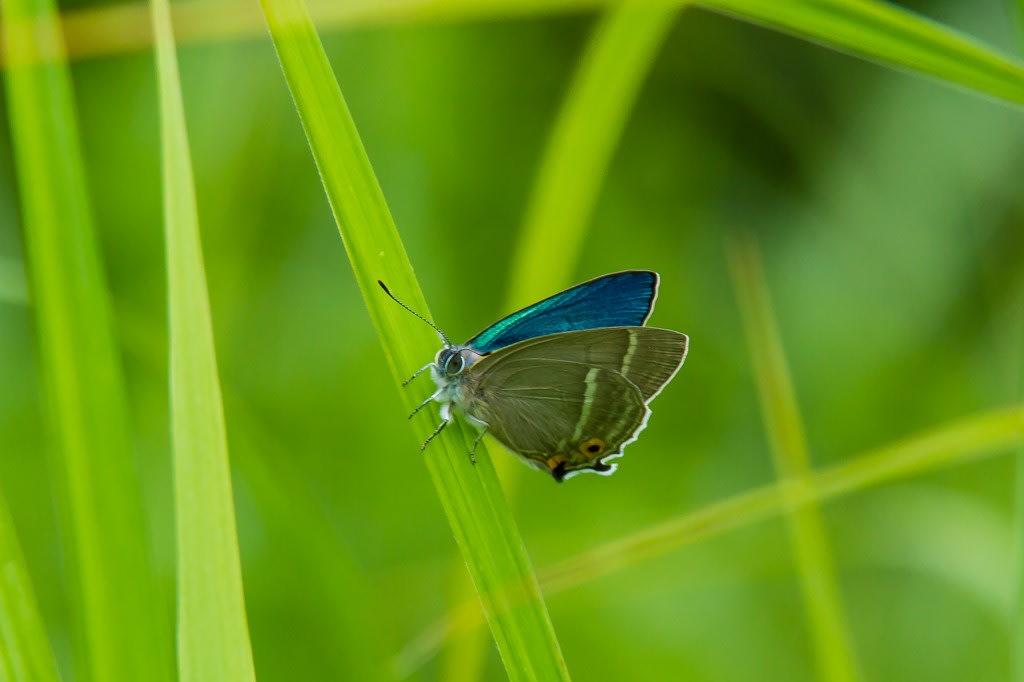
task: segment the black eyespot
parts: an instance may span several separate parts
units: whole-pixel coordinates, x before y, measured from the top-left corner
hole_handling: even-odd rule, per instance
[[[587,449],[589,453],[594,454],[600,452],[601,448],[601,446],[595,443],[590,445],[589,445]]]

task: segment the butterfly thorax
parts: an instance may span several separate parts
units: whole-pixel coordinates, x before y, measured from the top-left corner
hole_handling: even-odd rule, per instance
[[[461,402],[460,389],[465,380],[465,372],[484,356],[468,346],[454,346],[444,348],[439,351],[431,368],[431,375],[440,390],[434,398],[438,401],[444,403]]]

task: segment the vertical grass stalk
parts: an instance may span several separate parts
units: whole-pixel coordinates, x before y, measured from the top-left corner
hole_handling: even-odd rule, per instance
[[[811,470],[806,441],[792,384],[771,305],[756,243],[750,235],[730,238],[727,244],[727,254],[747,339],[764,417],[777,473],[791,507],[787,515],[806,609],[821,678],[836,682],[852,682],[859,679],[858,666],[843,614],[841,598],[822,517],[817,504],[797,502],[795,483],[806,482]]]
[[[55,478],[73,602],[75,656],[78,679],[117,682],[171,679],[171,640],[165,606],[159,599],[151,567],[127,411],[107,289],[97,247],[86,188],[68,70],[61,50],[62,42],[54,0],[6,0],[0,4],[3,36],[8,62],[5,76],[27,254],[26,260],[37,323],[50,430],[53,435],[51,469]],[[46,63],[43,55],[57,55]]]
[[[174,491],[177,527],[178,641],[179,677],[186,682],[205,680],[243,682],[255,679],[244,601],[222,401],[200,240],[191,161],[168,0],[151,1],[159,87],[167,265],[170,354],[171,420],[174,464]]]
[[[261,0],[264,14],[359,286],[378,333],[396,383],[407,377],[432,357],[439,343],[430,329],[388,300],[375,284],[382,279],[410,305],[424,314],[430,314],[355,126],[303,0]],[[568,680],[568,673],[529,560],[485,447],[477,449],[477,465],[471,464],[467,455],[472,439],[457,420],[432,443],[424,459],[483,606],[505,668],[512,680]],[[421,442],[434,428],[427,409],[412,422],[415,434]],[[417,467],[414,447],[407,452],[374,454],[394,458],[397,466]],[[402,404],[410,411],[418,402],[413,389],[402,392]],[[522,599],[511,599],[505,589],[509,585],[519,585]],[[396,408],[396,426],[402,418]]]

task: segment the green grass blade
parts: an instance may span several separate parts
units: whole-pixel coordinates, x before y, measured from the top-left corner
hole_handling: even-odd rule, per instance
[[[152,0],[153,27],[156,38],[160,101],[167,261],[170,352],[171,420],[175,478],[175,504],[177,525],[178,641],[179,676],[184,681],[217,680],[226,682],[255,679],[244,601],[223,410],[199,231],[193,177],[168,0]]]
[[[944,26],[889,3],[859,0],[703,0],[703,6],[890,66],[928,76],[1018,104],[1024,103],[1024,68],[1019,61]],[[357,0],[345,3],[317,0],[310,7],[321,26],[349,27],[398,22],[463,21],[551,14],[612,5],[642,5],[652,7],[681,7],[689,0],[483,0],[404,0],[400,2]],[[69,15],[68,41],[72,54],[84,57],[143,48],[150,42],[144,23],[145,15],[136,4],[78,11]],[[256,35],[262,28],[250,5],[236,0],[193,0],[176,6],[176,21],[182,41],[205,41]],[[115,32],[111,26],[123,27]]]
[[[637,7],[623,6],[609,11],[600,21],[583,55],[547,144],[528,204],[525,222],[513,257],[507,310],[515,310],[569,285],[579,259],[591,213],[626,120],[658,49],[666,36],[677,11],[675,7]]]
[[[810,459],[796,398],[768,294],[767,286],[756,243],[750,235],[729,240],[727,251],[755,374],[763,414],[778,478],[784,482],[804,477],[810,472]],[[787,516],[811,632],[814,639],[819,671],[823,679],[847,682],[860,679],[853,646],[845,623],[840,592],[835,576],[835,569],[823,520],[816,503],[800,506],[793,504]]]
[[[985,413],[932,429],[899,442],[858,455],[804,477],[784,481],[727,499],[586,552],[542,571],[542,582],[546,590],[552,593],[625,567],[662,555],[671,550],[773,517],[806,503],[829,500],[906,477],[924,474],[947,466],[964,464],[989,454],[1024,444],[1024,409],[1018,407]]]
[[[12,682],[56,682],[59,678],[52,649],[40,614],[27,568],[5,500],[0,495],[0,680]]]
[[[931,77],[1018,104],[1024,103],[1024,66],[1019,61],[954,30],[888,3],[862,0],[790,0],[784,3],[773,0],[702,0],[702,5],[888,66]]]
[[[433,356],[439,343],[430,329],[393,303],[375,285],[381,278],[414,309],[430,314],[346,104],[302,0],[263,0],[262,7],[287,81],[295,102],[351,263],[397,383],[408,376]],[[478,449],[475,467],[466,457],[471,440],[457,421],[434,441],[425,455],[426,464],[481,600],[507,672],[512,680],[569,679],[562,655],[524,547],[485,448]],[[412,421],[417,438],[424,439],[434,428],[429,409]],[[526,597],[513,603],[497,587],[513,582],[523,585]],[[422,392],[403,391],[403,405],[411,411]],[[415,449],[390,455],[414,467]]]
[[[56,478],[73,604],[77,678],[110,682],[169,679],[173,668],[166,608],[159,598],[150,564],[117,347],[114,340],[109,300],[91,219],[67,67],[62,59],[39,64],[40,54],[60,54],[61,37],[53,0],[8,0],[2,3],[2,31],[9,61],[5,79],[25,235],[28,274],[31,279],[54,456],[51,470]]]
[[[776,517],[800,505],[834,499],[903,478],[920,475],[945,467],[965,464],[995,452],[1011,450],[1024,444],[1024,408],[1018,406],[965,418],[850,458],[816,472],[737,495],[610,542],[542,569],[538,574],[546,595],[552,595],[664,555],[672,551]],[[448,637],[458,635],[481,624],[476,604],[463,604],[422,633],[395,657],[395,667],[410,675],[432,657]]]

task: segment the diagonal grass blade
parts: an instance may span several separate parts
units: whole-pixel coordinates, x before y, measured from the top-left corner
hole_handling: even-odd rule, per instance
[[[388,300],[377,287],[378,280],[384,280],[420,313],[430,314],[341,92],[302,0],[264,0],[262,5],[270,32],[353,268],[389,362],[395,382],[401,382],[433,355],[437,342],[430,329]],[[568,672],[521,539],[485,448],[478,448],[475,467],[466,456],[471,443],[457,421],[433,442],[424,459],[481,600],[508,675],[515,680],[568,679]],[[497,588],[510,582],[525,585],[526,598],[513,602]],[[420,417],[412,422],[421,441],[434,429]],[[417,401],[406,391],[402,400],[410,411]],[[412,452],[395,454],[399,457],[413,456]]]

